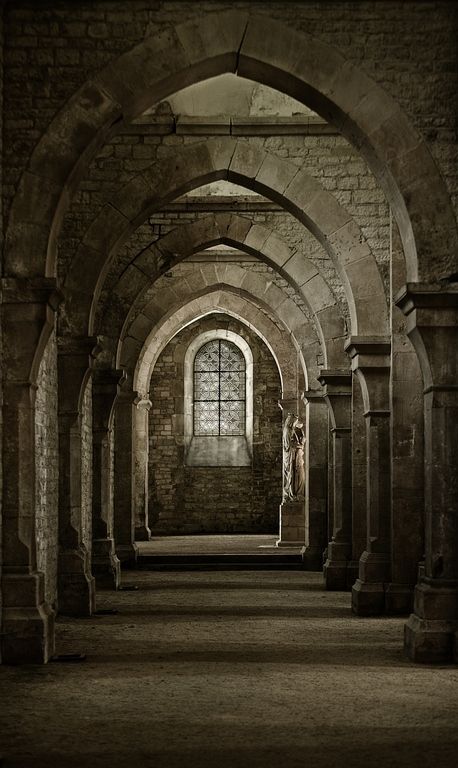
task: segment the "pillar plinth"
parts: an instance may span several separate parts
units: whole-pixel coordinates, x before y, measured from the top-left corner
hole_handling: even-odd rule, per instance
[[[345,348],[351,358],[353,371],[358,376],[361,386],[366,424],[366,454],[367,532],[366,549],[359,560],[359,575],[352,589],[352,611],[359,615],[379,615],[385,611],[385,589],[390,577],[391,556],[390,552],[391,500],[390,491],[391,463],[390,440],[390,401],[389,396],[390,374],[390,339],[385,337],[353,337],[346,343]]]
[[[331,370],[322,370],[318,379],[324,388],[324,398],[328,406],[331,417],[331,428],[333,453],[333,484],[332,537],[327,549],[327,557],[324,567],[325,586],[329,590],[348,590],[348,580],[347,573],[352,551],[351,484],[351,373],[347,371]]]
[[[327,489],[328,409],[323,397],[323,390],[317,390],[304,391],[302,398],[305,404],[306,445],[305,454],[306,475],[305,514],[305,543],[302,553],[304,564],[308,570],[323,570],[323,556],[327,543]]]
[[[280,506],[280,519],[279,538],[276,543],[276,547],[303,547],[305,538],[305,526],[304,501],[297,501],[295,502],[283,502]]]
[[[61,299],[54,280],[37,278],[33,279],[6,278],[1,281],[2,301],[0,309],[3,341],[3,407],[2,452],[5,468],[3,480],[2,539],[2,605],[3,617],[0,638],[2,662],[6,664],[46,663],[54,652],[54,613],[44,596],[44,577],[37,569],[35,523],[36,515],[35,458],[35,410],[36,380],[42,355],[54,325],[55,312]]]
[[[59,421],[59,545],[58,568],[58,610],[63,614],[77,616],[89,616],[95,610],[95,581],[92,575],[89,551],[82,539],[82,434],[81,423],[83,395],[91,375],[93,362],[98,351],[96,337],[75,338],[62,336],[58,338],[58,385]]]
[[[414,609],[405,627],[405,646],[408,656],[414,661],[430,663],[457,660],[456,639],[458,628],[458,485],[456,481],[458,461],[458,314],[458,285],[408,283],[395,299],[407,318],[407,332],[417,352],[423,374],[425,430],[425,561],[414,595]]]

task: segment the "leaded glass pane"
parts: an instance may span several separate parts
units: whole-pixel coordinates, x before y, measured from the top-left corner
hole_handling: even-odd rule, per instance
[[[238,401],[231,402],[221,402],[220,415],[220,435],[243,435],[245,432],[245,413],[244,402]]]
[[[220,341],[221,370],[226,371],[240,371],[245,370],[245,361],[243,356],[239,349],[232,343],[225,341]]]
[[[199,402],[198,405],[194,412],[194,431],[196,435],[219,435],[219,402]]]
[[[194,369],[196,371],[219,371],[219,343],[217,339],[204,345],[197,353],[195,358]]]
[[[219,376],[218,372],[208,372],[195,372],[194,391],[194,399],[198,401],[203,400],[214,400],[218,401],[219,397]]]
[[[235,372],[221,372],[220,377],[220,396],[221,400],[239,400],[245,398],[245,372],[233,371]]]
[[[245,434],[245,358],[237,346],[225,340],[214,340],[204,345],[196,355],[194,365],[194,435],[221,435],[232,436]]]

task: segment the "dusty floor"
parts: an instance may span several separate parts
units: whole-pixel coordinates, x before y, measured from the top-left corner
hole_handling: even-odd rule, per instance
[[[0,730],[4,768],[75,768],[80,765],[95,768],[176,768],[181,767],[250,768],[406,766],[444,768],[458,765],[458,667],[435,668],[411,665],[403,657],[401,645],[403,619],[359,619],[350,615],[348,594],[323,592],[320,575],[299,572],[130,573],[124,580],[139,585],[139,592],[102,593],[97,606],[119,608],[119,615],[58,621],[58,652],[86,651],[88,661],[75,665],[52,663],[44,667],[0,668],[2,707]]]
[[[195,555],[202,554],[265,554],[283,556],[287,553],[300,553],[301,547],[276,547],[277,535],[246,535],[237,534],[233,535],[204,535],[166,536],[154,537],[149,541],[137,542],[140,554],[191,554]]]

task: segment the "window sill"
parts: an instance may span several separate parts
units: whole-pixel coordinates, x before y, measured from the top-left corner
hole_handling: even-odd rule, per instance
[[[245,436],[201,436],[192,438],[185,459],[185,465],[189,466],[214,467],[230,466],[234,467],[239,466],[251,466],[251,458],[247,440]]]

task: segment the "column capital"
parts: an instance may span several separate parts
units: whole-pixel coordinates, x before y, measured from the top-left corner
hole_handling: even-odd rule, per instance
[[[63,294],[58,287],[57,280],[53,278],[36,277],[32,278],[21,278],[5,277],[0,280],[2,299],[2,304],[46,304],[55,312],[63,299]]]
[[[374,336],[362,337],[355,336],[349,338],[344,347],[351,359],[352,371],[358,376],[361,386],[364,404],[364,416],[380,416],[384,417],[390,415],[389,384],[391,365],[391,342],[389,337],[385,336],[378,337]]]
[[[74,419],[78,417],[81,407],[81,398],[92,371],[93,363],[97,355],[101,350],[96,336],[73,337],[65,336],[57,336],[58,362],[58,386],[59,414],[68,416]]]
[[[4,380],[12,384],[36,384],[39,367],[45,347],[54,327],[55,313],[62,298],[55,279],[49,278],[34,278],[30,279],[2,278],[0,282],[1,293],[0,300],[1,323],[4,340]]]
[[[351,404],[352,382],[352,375],[350,371],[335,369],[322,369],[317,379],[324,387],[323,395],[330,411],[332,423],[332,430],[341,434],[351,431]]]
[[[347,394],[351,393],[352,377],[351,371],[343,369],[321,369],[318,377],[317,378],[325,389],[322,395],[333,394]]]
[[[324,403],[324,390],[320,389],[318,390],[306,390],[301,393],[301,400],[307,404],[319,402],[320,403]]]
[[[58,354],[64,356],[83,356],[95,359],[102,350],[102,347],[97,336],[82,336],[78,337],[72,336],[62,335],[57,337]]]
[[[344,348],[351,359],[352,365],[352,369],[355,373],[359,369],[368,368],[377,369],[390,367],[391,340],[389,336],[351,336],[345,343]]]
[[[140,395],[134,400],[134,404],[139,411],[143,410],[144,411],[150,411],[152,407],[152,403],[150,399],[148,398],[143,397]]]
[[[280,399],[277,401],[279,407],[282,411],[285,414],[289,412],[297,416],[299,415],[298,412],[297,399]]]
[[[111,394],[113,391],[116,395],[119,386],[126,380],[127,376],[124,369],[103,368],[94,368],[93,373],[93,381],[94,391],[96,391],[100,394]]]
[[[117,369],[95,368],[93,372],[93,429],[94,437],[102,438],[111,427],[113,409],[116,397],[120,391],[120,387],[126,376],[124,369]]]
[[[393,299],[395,303],[407,317],[415,310],[433,310],[428,317],[432,324],[435,324],[434,310],[450,311],[458,311],[458,282],[453,284],[435,283],[408,283],[401,288]],[[438,323],[442,326],[442,321]]]
[[[395,301],[407,318],[407,333],[417,353],[422,371],[425,394],[435,392],[439,394],[443,392],[453,393],[453,397],[458,392],[456,359],[458,344],[458,283],[451,285],[438,284],[408,283],[396,296]]]

